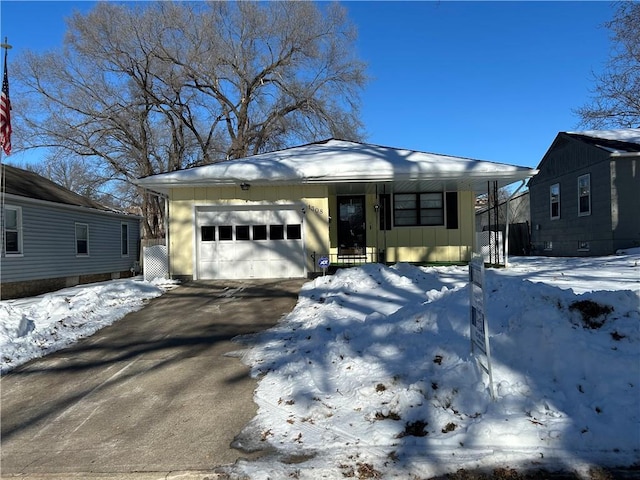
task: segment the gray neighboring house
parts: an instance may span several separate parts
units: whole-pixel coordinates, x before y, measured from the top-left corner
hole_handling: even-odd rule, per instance
[[[538,166],[539,173],[529,181],[533,254],[548,256],[594,256],[614,254],[617,250],[640,246],[640,129],[611,130],[572,132],[559,132]]]
[[[68,190],[32,172],[2,164],[3,199],[2,220],[2,249],[0,261],[1,298],[5,299],[36,295],[83,283],[103,281],[132,275],[138,264],[140,231],[140,217],[114,211],[89,199]]]

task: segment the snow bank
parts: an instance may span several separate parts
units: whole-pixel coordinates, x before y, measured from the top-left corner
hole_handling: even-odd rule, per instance
[[[278,326],[252,339],[252,348],[244,352],[244,359],[252,368],[252,374],[261,380],[254,396],[260,411],[235,444],[249,450],[270,447],[278,453],[253,462],[240,462],[227,472],[254,478],[340,478],[354,476],[365,478],[423,478],[466,468],[512,467],[585,470],[594,465],[632,465],[640,456],[640,312],[640,254],[594,259],[523,258],[514,260],[511,269],[486,271],[486,293],[496,399],[490,399],[487,377],[470,354],[468,269],[460,267],[419,268],[404,264],[388,268],[377,264],[342,271],[306,284],[295,309]]]

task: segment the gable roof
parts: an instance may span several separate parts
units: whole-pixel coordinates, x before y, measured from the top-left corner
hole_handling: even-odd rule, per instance
[[[615,154],[619,154],[636,152],[640,152],[640,129],[620,129],[616,130],[593,130],[573,132],[565,132],[567,135]]]
[[[334,139],[323,141],[282,150],[143,178],[138,181],[140,185],[164,193],[173,187],[214,186],[224,186],[237,185],[244,182],[255,185],[280,184],[324,184],[423,181],[431,180],[452,182],[458,185],[466,185],[480,191],[486,189],[486,181],[498,181],[501,186],[531,177],[537,173],[534,169],[480,160],[380,146]]]
[[[5,194],[17,196],[32,199],[100,210],[112,212],[112,210],[90,199],[75,193],[33,172],[8,165],[2,163],[2,174],[4,177]]]

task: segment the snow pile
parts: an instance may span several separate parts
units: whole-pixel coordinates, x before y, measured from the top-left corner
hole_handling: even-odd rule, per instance
[[[31,298],[5,301],[0,302],[0,372],[5,373],[30,359],[40,357],[72,344],[80,338],[88,336],[120,319],[128,313],[142,308],[147,300],[161,295],[172,284],[167,281],[152,283],[134,279],[126,279],[78,286]]]
[[[252,348],[243,352],[254,376],[261,379],[255,394],[259,414],[236,440],[236,446],[249,450],[263,449],[274,452],[254,462],[240,461],[226,472],[252,478],[424,478],[462,469],[503,467],[583,471],[593,466],[629,466],[640,459],[640,251],[625,255],[593,259],[527,258],[515,261],[509,270],[486,270],[486,306],[490,332],[495,400],[490,397],[487,378],[470,354],[468,269],[464,267],[417,268],[403,263],[390,268],[375,264],[343,271],[305,284],[296,308],[276,327],[250,339]]]

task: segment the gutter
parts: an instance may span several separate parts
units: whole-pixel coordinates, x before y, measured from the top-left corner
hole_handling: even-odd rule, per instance
[[[614,157],[618,158],[623,157],[640,157],[640,152],[612,152],[614,153],[610,153],[610,157]]]
[[[488,179],[496,181],[510,181],[510,183],[523,180],[521,176],[525,175],[528,179],[539,172],[534,169],[527,169],[527,172],[506,172],[502,174],[498,172],[479,172],[469,175],[469,172],[458,172],[441,175],[437,174],[425,176],[418,173],[409,173],[393,175],[339,176],[329,176],[286,178],[233,178],[225,180],[215,180],[207,178],[201,178],[170,180],[160,181],[151,183],[151,187],[147,187],[143,182],[136,183],[143,188],[152,191],[153,188],[160,189],[191,187],[222,187],[237,186],[241,183],[245,182],[255,186],[276,184],[283,185],[319,184],[367,183],[409,181],[482,181]]]
[[[106,207],[104,210],[92,207],[71,204],[46,200],[36,199],[19,195],[5,193],[3,196],[7,201],[20,202],[47,207],[61,209],[72,210],[86,213],[90,213],[108,216],[114,216],[122,218],[137,218],[139,219],[143,217],[137,214],[120,211]]]

